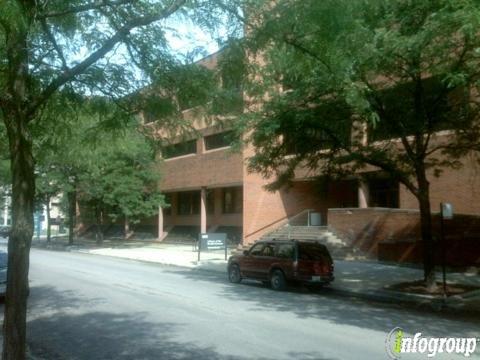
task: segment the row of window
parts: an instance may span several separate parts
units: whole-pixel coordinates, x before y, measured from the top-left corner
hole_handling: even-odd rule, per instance
[[[171,145],[165,146],[162,151],[163,158],[167,159],[197,153],[197,139],[187,141]],[[205,150],[212,150],[216,149],[230,146],[235,139],[234,131],[227,131],[223,132],[207,136],[204,137]]]
[[[196,215],[200,214],[200,207],[201,195],[200,191],[189,191],[187,192],[181,192],[177,194],[177,198],[176,215]],[[242,213],[243,209],[243,188],[241,187],[222,188],[222,213],[227,214]],[[215,199],[213,190],[208,190],[206,200],[207,213],[212,214],[215,212]],[[166,202],[171,206],[164,209],[165,215],[172,215],[172,194],[166,194]]]

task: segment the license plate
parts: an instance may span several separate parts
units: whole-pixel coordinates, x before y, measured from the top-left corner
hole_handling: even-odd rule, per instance
[[[312,281],[319,282],[321,281],[321,277],[319,276],[312,276]]]

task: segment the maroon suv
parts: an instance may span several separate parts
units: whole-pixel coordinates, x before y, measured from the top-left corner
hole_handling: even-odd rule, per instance
[[[333,273],[333,262],[328,250],[324,245],[317,242],[297,240],[272,240],[270,241],[260,241],[254,244],[249,250],[245,250],[242,255],[235,255],[230,257],[228,263],[228,272],[229,280],[233,283],[238,283],[244,278],[249,278],[258,280],[271,285],[272,289],[277,290],[284,290],[288,282],[297,282],[302,283],[308,286],[325,285],[334,280]]]

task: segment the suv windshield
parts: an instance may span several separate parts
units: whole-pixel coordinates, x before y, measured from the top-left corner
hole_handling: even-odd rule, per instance
[[[298,243],[299,255],[299,260],[331,261],[331,257],[326,247],[320,244],[314,243]]]

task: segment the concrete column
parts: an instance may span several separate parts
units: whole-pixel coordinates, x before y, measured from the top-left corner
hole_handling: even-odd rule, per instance
[[[359,208],[368,208],[369,200],[369,192],[368,183],[365,179],[361,178],[359,179],[358,180],[358,204]]]
[[[159,206],[158,223],[158,241],[162,241],[163,239],[164,231],[163,214],[163,210],[161,206]]]
[[[207,210],[206,212],[207,200],[206,198],[207,194],[206,187],[202,187],[201,189],[200,210],[200,220],[201,233],[206,233],[207,231]]]

